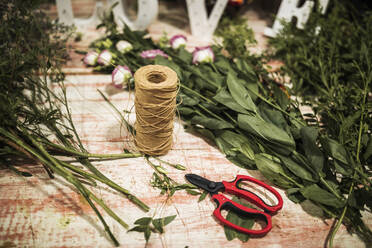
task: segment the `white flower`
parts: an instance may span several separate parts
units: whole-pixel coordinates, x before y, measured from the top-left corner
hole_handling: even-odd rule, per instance
[[[171,47],[174,49],[177,49],[181,47],[181,46],[185,46],[186,44],[187,38],[183,35],[174,35],[170,40]]]
[[[112,58],[112,54],[106,49],[104,50],[100,53],[98,57],[97,62],[102,65],[110,65]]]
[[[133,49],[132,45],[127,41],[123,40],[119,40],[121,41],[117,42],[116,47],[119,52],[124,53],[125,53]]]
[[[212,63],[214,60],[214,53],[211,47],[207,46],[205,47],[196,47],[192,54],[193,56],[193,62],[194,64],[203,63]]]
[[[120,89],[127,85],[132,77],[132,73],[128,67],[119,65],[113,70],[112,75],[112,82],[115,87]]]
[[[98,53],[93,51],[91,51],[87,53],[84,58],[83,61],[86,65],[94,66],[96,64],[98,56]]]

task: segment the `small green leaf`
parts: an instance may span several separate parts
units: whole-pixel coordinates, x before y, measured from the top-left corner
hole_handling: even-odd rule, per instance
[[[300,193],[300,188],[289,188],[291,189],[287,189],[286,192],[287,196],[291,201],[295,203],[299,203],[303,202],[306,198]]]
[[[247,229],[251,229],[253,226],[255,221],[254,217],[250,218],[251,217],[241,216],[239,215],[233,211],[229,211],[225,219],[232,223]],[[250,236],[250,235],[243,233],[237,231],[226,226],[224,226],[225,235],[228,240],[232,240],[236,237],[237,238],[243,242],[247,242],[249,240]],[[251,207],[249,204],[235,196],[233,196],[232,200],[242,205],[247,207]]]
[[[146,225],[147,226],[139,225],[137,226],[136,226],[126,232],[133,232],[131,231],[140,232],[145,232],[145,230],[149,227]]]
[[[324,162],[324,156],[323,154],[316,143],[316,142],[318,135],[318,131],[316,128],[310,127],[304,127],[300,129],[301,139],[303,143],[302,147],[305,152],[306,157],[308,158],[312,166],[315,170],[319,172],[322,171]]]
[[[230,92],[234,100],[239,104],[246,109],[255,113],[257,111],[256,106],[253,101],[248,91],[238,80],[235,75],[230,72],[229,72],[227,76],[227,85]]]
[[[339,143],[337,141],[327,137],[323,137],[321,140],[322,145],[325,149],[333,158],[338,160],[343,163],[347,165],[349,164],[349,158],[347,154],[346,149]]]
[[[162,219],[153,219],[152,222],[153,225],[156,230],[160,232],[158,233],[163,233],[164,231],[163,226]]]
[[[230,93],[225,89],[227,88],[221,88],[218,92],[213,98],[213,99],[222,104],[235,111],[239,113],[248,114],[249,114],[249,112],[234,100]]]
[[[145,236],[146,244],[148,242],[151,235],[151,231],[150,227],[147,227],[144,233],[144,238]]]
[[[163,220],[163,226],[165,226],[172,222],[176,217],[176,215],[171,215],[173,216],[169,216],[162,218]]]
[[[149,225],[151,222],[152,218],[150,217],[144,217],[142,218],[141,218],[135,221],[134,224],[139,225]]]
[[[203,192],[200,196],[198,200],[198,202],[200,202],[204,200],[208,194],[208,192],[207,191],[203,191]]]
[[[200,195],[200,192],[190,189],[186,189],[186,191],[188,194],[195,195]]]

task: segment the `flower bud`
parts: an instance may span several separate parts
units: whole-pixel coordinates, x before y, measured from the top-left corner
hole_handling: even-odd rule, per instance
[[[192,54],[193,56],[193,64],[204,63],[212,63],[214,60],[214,53],[210,46],[205,46],[207,47],[196,47]]]
[[[93,51],[91,51],[87,53],[84,58],[83,61],[86,65],[94,66],[97,63],[98,53]]]
[[[119,40],[121,41],[117,42],[116,47],[117,50],[122,53],[125,53],[133,49],[132,45],[127,41],[123,40]]]
[[[120,89],[127,85],[132,77],[132,73],[128,67],[119,65],[113,70],[112,75],[112,82],[115,87],[119,89]]]
[[[168,55],[163,52],[163,51],[159,49],[156,49],[152,50],[148,50],[141,52],[140,56],[143,58],[148,59],[154,59],[157,55],[158,57],[158,55],[163,57],[168,58]]]
[[[98,57],[97,62],[102,65],[110,65],[112,58],[112,54],[106,49],[104,50],[100,53]]]
[[[171,47],[174,49],[177,49],[181,47],[181,46],[185,47],[186,45],[187,38],[183,35],[174,35],[170,40]]]

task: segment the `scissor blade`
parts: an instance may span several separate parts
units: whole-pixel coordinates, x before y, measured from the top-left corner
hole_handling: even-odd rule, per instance
[[[207,191],[211,193],[215,193],[223,188],[223,184],[219,182],[217,182],[211,181],[205,178],[195,174],[186,174],[185,176],[188,181],[192,184]]]

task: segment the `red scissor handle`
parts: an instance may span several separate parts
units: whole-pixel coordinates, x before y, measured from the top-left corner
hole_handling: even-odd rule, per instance
[[[264,212],[246,207],[227,198],[221,194],[216,194],[211,197],[218,205],[216,209],[214,210],[213,215],[220,221],[225,225],[230,227],[240,232],[253,235],[263,235],[270,231],[272,227],[271,216]],[[229,209],[235,212],[240,216],[255,217],[255,219],[261,219],[265,221],[267,225],[263,229],[259,230],[246,229],[231,222],[225,219],[221,214],[221,209]]]
[[[258,180],[252,177],[244,175],[238,175],[235,179],[234,181],[230,182],[222,181],[223,185],[225,186],[225,190],[227,193],[235,195],[239,197],[242,197],[251,203],[256,205],[262,209],[266,212],[273,214],[280,210],[283,206],[283,202],[282,198],[278,192],[270,186],[261,181]],[[260,197],[253,193],[249,191],[243,189],[239,187],[238,183],[239,184],[242,181],[249,181],[258,185],[268,190],[277,198],[278,202],[276,205],[272,206],[266,204]]]

